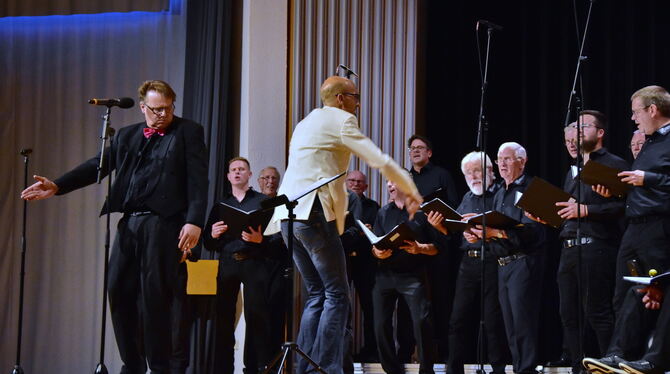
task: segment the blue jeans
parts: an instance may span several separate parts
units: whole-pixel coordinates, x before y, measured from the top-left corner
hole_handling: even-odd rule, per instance
[[[300,348],[329,374],[342,374],[345,329],[349,310],[349,289],[347,280],[345,256],[336,227],[335,221],[326,222],[321,206],[317,201],[307,221],[295,221],[293,229],[293,259],[307,289],[307,297],[301,320],[297,343]],[[304,373],[312,369],[303,358],[298,357],[296,368],[298,373]],[[288,222],[284,221],[281,227],[284,241],[288,243]]]

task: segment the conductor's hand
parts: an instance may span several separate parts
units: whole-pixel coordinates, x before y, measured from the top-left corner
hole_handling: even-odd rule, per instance
[[[183,253],[180,263],[181,262],[185,261],[187,257],[191,254],[191,249],[196,246],[199,240],[201,232],[201,228],[195,225],[188,223],[186,223],[182,228],[179,235],[179,242],[178,246]]]
[[[255,229],[254,231],[253,227],[249,226],[248,228],[249,232],[243,231],[242,231],[241,235],[243,241],[255,243],[260,244],[263,240],[263,236],[261,230],[261,225],[259,225],[256,231]]]
[[[632,171],[623,171],[617,174],[621,179],[622,182],[630,184],[634,186],[644,186],[644,176],[645,172],[641,170],[634,170]]]
[[[217,239],[227,231],[228,227],[224,222],[225,221],[218,221],[212,225],[211,234],[212,238]]]
[[[375,257],[379,259],[386,259],[392,255],[392,251],[390,249],[382,250],[379,249],[374,246],[372,248],[372,252]]]
[[[443,221],[444,223],[444,218],[442,214],[436,211],[430,211],[427,217],[428,221],[434,228],[440,232],[445,235],[448,235],[448,231],[446,227],[444,226]]]
[[[37,182],[29,187],[22,191],[21,198],[29,201],[36,200],[40,200],[49,198],[55,195],[58,191],[58,186],[52,181],[42,176],[34,175],[33,177]]]
[[[412,195],[408,195],[405,200],[405,208],[409,214],[409,220],[413,219],[414,215],[418,210],[420,206],[420,205],[423,201],[423,199],[420,194],[416,193],[418,194]]]

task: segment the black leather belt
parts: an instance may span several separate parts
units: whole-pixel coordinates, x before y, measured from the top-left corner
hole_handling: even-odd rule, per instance
[[[499,266],[503,267],[516,260],[524,257],[527,255],[520,253],[516,254],[514,254],[510,256],[503,257],[499,257],[497,261],[498,261]]]
[[[594,238],[590,237],[581,237],[578,241],[575,237],[575,239],[567,239],[563,241],[563,248],[569,248],[575,246],[579,244],[583,245],[588,244],[594,242]]]
[[[475,258],[480,258],[481,256],[481,251],[479,250],[469,250],[466,252],[468,257]]]
[[[133,217],[148,215],[155,214],[151,211],[134,211],[136,212],[131,212],[126,214],[130,216]]]

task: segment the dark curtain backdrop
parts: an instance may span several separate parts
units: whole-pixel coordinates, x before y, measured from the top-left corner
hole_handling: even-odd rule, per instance
[[[230,75],[233,9],[232,1],[204,0],[202,1],[188,1],[187,6],[187,19],[185,79],[184,88],[184,116],[203,124],[208,124],[206,140],[209,151],[209,206],[220,200],[225,190],[226,182],[226,160],[230,159],[231,147],[226,145],[230,140],[230,97],[231,87]],[[192,309],[187,312],[194,321],[191,337],[191,348],[189,373],[213,373],[214,354],[215,296],[188,296]],[[202,248],[201,259],[215,259],[219,256]]]
[[[419,56],[425,66],[423,80],[425,88],[418,93],[419,109],[417,127],[436,143],[433,160],[452,170],[463,194],[467,188],[460,172],[460,159],[475,147],[481,83],[476,44],[475,24],[477,19],[486,19],[503,26],[504,30],[494,33],[491,47],[487,109],[489,123],[488,154],[495,158],[498,146],[505,141],[515,141],[527,148],[529,160],[526,168],[530,174],[540,176],[559,186],[569,164],[563,144],[563,126],[578,53],[578,41],[572,0],[544,1],[454,0],[450,1],[430,0],[424,3],[424,47]],[[595,1],[584,54],[588,57],[582,68],[584,107],[602,111],[610,117],[610,127],[605,144],[615,154],[631,160],[628,146],[635,125],[630,119],[630,95],[639,88],[652,84],[670,87],[670,70],[666,67],[670,54],[667,16],[670,12],[670,1],[641,0],[637,1]],[[542,338],[545,343],[545,356],[555,356],[560,350],[560,328],[557,313],[557,296],[554,279],[558,248],[554,245],[549,248],[554,264],[547,273],[542,311],[545,322]],[[589,1],[575,0],[580,31],[585,23]],[[487,32],[480,30],[481,44],[484,52]]]

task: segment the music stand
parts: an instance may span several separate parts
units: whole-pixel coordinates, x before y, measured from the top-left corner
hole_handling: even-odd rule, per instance
[[[303,351],[300,348],[293,340],[293,309],[292,298],[293,294],[288,290],[292,289],[294,278],[292,253],[293,255],[293,226],[295,218],[294,209],[300,199],[315,190],[345,175],[347,172],[343,172],[327,179],[321,179],[307,187],[304,191],[289,197],[284,194],[265,200],[261,204],[261,208],[266,210],[274,208],[278,206],[285,205],[288,210],[288,226],[287,255],[288,259],[284,272],[284,276],[287,287],[285,308],[286,340],[282,345],[281,351],[276,355],[264,369],[263,374],[269,374],[274,366],[280,361],[276,372],[280,374],[284,368],[287,373],[293,373],[293,357],[290,353],[294,352],[302,356],[318,373],[327,374],[320,366]]]

